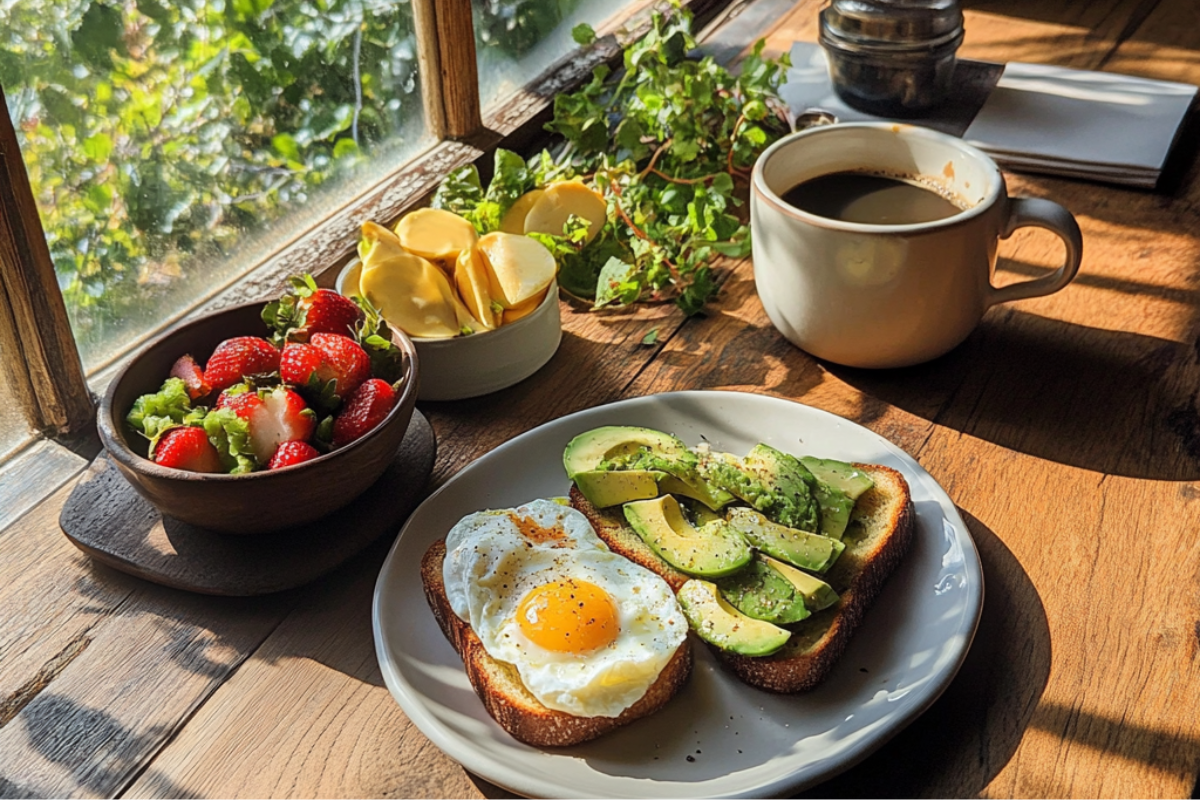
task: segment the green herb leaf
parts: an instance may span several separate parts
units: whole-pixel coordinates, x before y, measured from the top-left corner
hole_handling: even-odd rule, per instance
[[[485,193],[473,166],[453,172],[438,189],[434,204],[465,215],[481,234],[496,229],[503,214],[523,192],[562,179],[588,180],[608,201],[609,216],[599,235],[586,245],[586,225],[568,223],[561,237],[530,233],[550,250],[559,265],[558,285],[575,297],[594,299],[595,307],[629,305],[645,300],[672,300],[687,314],[699,313],[717,292],[720,280],[712,262],[720,257],[741,257],[749,252],[750,232],[737,213],[748,185],[748,169],[766,147],[789,131],[776,109],[783,107],[777,93],[789,61],[764,58],[764,41],[757,42],[736,76],[709,57],[687,58],[695,49],[690,14],[674,6],[668,13],[654,12],[650,31],[625,51],[624,72],[614,76],[605,64],[595,68],[591,80],[576,91],[557,95],[548,129],[565,140],[561,147],[537,154],[521,167],[513,155],[498,150],[493,182]],[[594,31],[582,24],[572,32],[581,45],[594,41]]]
[[[592,26],[586,23],[581,23],[572,28],[572,37],[576,43],[582,46],[587,46],[593,43],[596,39],[596,35]]]
[[[601,307],[609,304],[630,305],[637,300],[641,292],[641,285],[637,278],[637,266],[613,257],[608,260],[601,270],[596,285],[594,307]]]

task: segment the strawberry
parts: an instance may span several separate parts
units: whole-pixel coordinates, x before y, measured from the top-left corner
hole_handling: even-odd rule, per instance
[[[290,278],[291,290],[277,301],[269,304],[264,308],[263,319],[273,331],[273,341],[280,346],[289,341],[305,342],[315,333],[333,333],[345,336],[353,335],[362,313],[357,305],[351,300],[330,289],[318,288],[311,274]]]
[[[218,397],[215,409],[232,408],[241,418],[248,418],[250,407],[261,402],[256,392],[250,391],[237,392],[227,388]]]
[[[296,441],[288,441],[280,445],[266,468],[271,470],[303,463],[321,455],[317,450],[306,442]]]
[[[204,380],[215,390],[222,390],[242,380],[244,376],[273,372],[279,369],[280,351],[273,345],[261,337],[243,336],[229,339],[219,344],[207,361],[204,372]]]
[[[204,428],[193,426],[181,426],[167,430],[158,441],[153,450],[153,460],[161,466],[204,473],[222,472],[219,454],[208,438]]]
[[[373,378],[364,382],[347,401],[343,409],[333,421],[333,445],[336,447],[345,445],[361,437],[377,426],[390,412],[396,401],[395,389],[383,379]]]
[[[179,378],[183,380],[189,397],[194,400],[208,394],[213,389],[204,379],[204,373],[189,353],[180,357],[174,364],[169,373],[169,377]]]
[[[311,336],[308,344],[289,343],[284,347],[280,363],[280,376],[285,383],[322,390],[331,381],[336,381],[331,393],[342,400],[353,393],[363,381],[370,377],[370,359],[365,350],[351,338],[331,333],[316,333]]]
[[[311,438],[316,426],[316,416],[297,392],[280,385],[274,389],[230,395],[223,394],[218,407],[230,408],[241,418],[247,420],[250,447],[260,464],[268,464],[281,444],[291,441],[306,441]]]
[[[351,300],[330,289],[321,288],[308,297],[300,300],[297,305],[303,315],[303,326],[310,336],[315,333],[327,332],[343,335],[351,335],[361,315],[359,307]]]
[[[310,336],[310,344],[322,352],[326,363],[333,371],[338,383],[338,396],[344,398],[350,395],[366,380],[371,377],[371,366],[369,357],[363,347],[350,337],[326,333],[318,333]]]

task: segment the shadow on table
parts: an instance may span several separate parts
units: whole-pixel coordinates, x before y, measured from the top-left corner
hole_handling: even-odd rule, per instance
[[[158,748],[170,733],[168,726],[156,726],[143,730],[125,726],[112,715],[52,692],[44,692],[28,705],[17,718],[26,731],[26,740],[45,760],[70,773],[70,781],[79,789],[100,795],[110,795],[142,769],[144,755]],[[68,784],[56,781],[55,770],[49,770],[49,775],[0,776],[0,797],[62,796]],[[197,793],[163,776],[156,776],[163,797],[195,797]]]
[[[1063,322],[1003,307],[992,311],[971,336],[951,353],[926,364],[894,370],[864,370],[825,364],[830,371],[859,390],[933,422],[1029,455],[1094,471],[1139,478],[1182,481],[1200,479],[1200,407],[1196,398],[1200,379],[1200,341],[1187,345],[1157,338]]]
[[[1047,619],[1039,594],[1015,556],[994,533],[966,511],[959,509],[979,550],[984,572],[985,600],[976,637],[960,671],[944,694],[917,720],[871,756],[847,772],[800,795],[804,797],[962,797],[979,795],[1012,757],[1033,717],[1049,677],[1052,653]]]

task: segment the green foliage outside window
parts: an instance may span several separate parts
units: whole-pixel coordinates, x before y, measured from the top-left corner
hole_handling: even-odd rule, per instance
[[[60,285],[83,349],[117,320],[142,314],[185,273],[228,258],[246,233],[260,231],[307,200],[323,185],[346,176],[372,177],[368,156],[403,143],[421,116],[411,9],[407,3],[358,0],[133,0],[102,2],[50,0],[0,0],[0,76],[40,207]]]

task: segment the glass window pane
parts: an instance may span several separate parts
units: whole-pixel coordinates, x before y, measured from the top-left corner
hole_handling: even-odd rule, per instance
[[[632,0],[472,0],[479,69],[481,105],[485,111],[540,74],[562,57],[578,47],[571,35],[572,27],[584,21],[597,28],[625,7],[632,5]]]
[[[242,274],[341,204],[431,143],[424,126],[411,5],[379,0],[0,0],[0,72],[83,359],[89,372]]]

